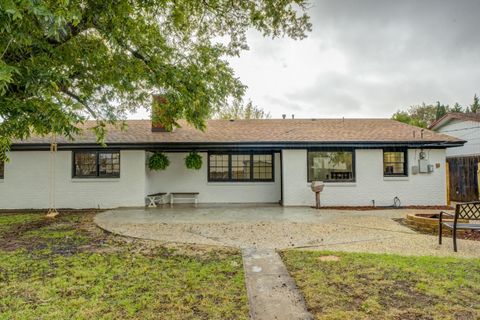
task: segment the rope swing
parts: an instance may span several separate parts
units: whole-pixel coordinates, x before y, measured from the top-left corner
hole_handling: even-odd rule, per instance
[[[49,177],[50,181],[49,192],[49,209],[46,215],[48,218],[52,218],[56,217],[59,213],[56,208],[55,195],[55,162],[57,150],[57,146],[56,137],[53,133],[51,137],[50,152],[50,175]]]

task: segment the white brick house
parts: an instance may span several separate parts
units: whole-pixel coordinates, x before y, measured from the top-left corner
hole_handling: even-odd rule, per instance
[[[92,132],[88,129],[92,124],[87,122],[82,134],[73,141],[57,138],[58,150],[55,154],[54,175],[51,170],[52,162],[49,137],[34,137],[26,141],[18,141],[13,144],[9,155],[10,161],[0,166],[0,209],[49,208],[51,193],[55,196],[57,208],[109,208],[129,206],[145,206],[145,195],[160,192],[199,192],[199,203],[280,203],[286,206],[309,206],[314,204],[314,196],[308,184],[313,180],[325,181],[326,186],[322,196],[322,204],[328,206],[389,206],[393,204],[394,197],[398,197],[403,205],[445,205],[445,148],[464,145],[462,140],[386,119],[270,119],[266,120],[209,120],[205,132],[196,130],[184,122],[173,132],[153,131],[149,120],[128,120],[126,132],[110,127],[105,149],[98,145]],[[165,171],[150,171],[146,165],[150,152],[164,152],[170,160],[170,165]],[[203,165],[199,171],[185,168],[184,158],[192,150],[202,155]],[[420,153],[430,165],[430,172],[417,173]]]

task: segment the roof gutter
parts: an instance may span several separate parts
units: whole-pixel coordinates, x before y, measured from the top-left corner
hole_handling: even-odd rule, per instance
[[[358,142],[354,141],[348,142],[294,142],[288,141],[280,142],[244,142],[220,143],[216,142],[204,143],[197,143],[195,142],[187,143],[109,143],[105,148],[96,143],[58,143],[58,150],[103,149],[148,150],[179,151],[200,151],[234,149],[257,150],[307,149],[318,148],[374,148],[400,147],[417,148],[443,148],[463,146],[466,141],[461,140],[457,141],[398,141],[392,142],[376,141]],[[46,143],[22,144],[13,144],[10,151],[33,151],[50,150],[50,144]]]

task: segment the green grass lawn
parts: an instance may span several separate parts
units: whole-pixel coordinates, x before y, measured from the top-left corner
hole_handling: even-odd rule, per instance
[[[147,242],[136,241],[110,235],[96,228],[92,222],[93,213],[89,212],[63,213],[54,220],[45,219],[42,214],[31,213],[21,214],[0,214],[0,319],[239,319],[248,319],[248,307],[240,252],[232,250],[217,250],[195,247],[186,247],[167,248]]]
[[[318,319],[480,319],[480,259],[468,259],[425,257],[407,257],[392,255],[349,253],[297,251],[291,250],[282,252],[282,258],[305,298],[309,309]],[[321,256],[332,256],[325,259]]]

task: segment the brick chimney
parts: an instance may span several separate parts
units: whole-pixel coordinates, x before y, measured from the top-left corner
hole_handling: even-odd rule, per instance
[[[166,97],[162,95],[153,95],[152,98],[153,98],[152,105],[151,114],[152,112],[151,121],[151,131],[154,132],[168,132],[161,123],[157,122],[154,121],[154,115],[160,115],[165,111],[162,109],[162,105],[164,105],[168,103],[168,101]]]

